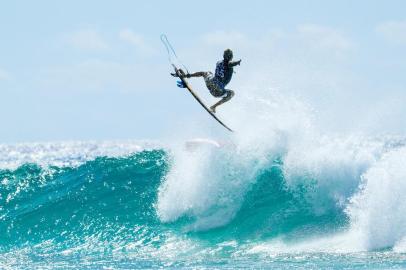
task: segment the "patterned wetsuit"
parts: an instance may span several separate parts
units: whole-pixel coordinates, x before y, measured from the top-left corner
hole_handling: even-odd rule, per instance
[[[216,97],[221,97],[231,91],[229,90],[224,88],[231,80],[233,73],[233,68],[229,63],[227,64],[223,61],[219,61],[216,65],[215,75],[213,76],[212,72],[207,72],[204,77],[207,88],[209,89],[211,94]]]

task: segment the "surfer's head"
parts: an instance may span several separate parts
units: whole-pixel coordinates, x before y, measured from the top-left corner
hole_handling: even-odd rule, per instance
[[[228,62],[232,60],[233,58],[233,53],[231,49],[227,49],[224,51],[223,58],[224,60]]]

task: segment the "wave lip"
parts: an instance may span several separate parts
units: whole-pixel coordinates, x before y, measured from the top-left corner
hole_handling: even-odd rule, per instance
[[[128,155],[132,153],[141,151],[144,149],[154,149],[162,147],[157,143],[146,141],[139,141],[129,140],[127,141],[105,141],[101,142],[93,141],[78,141],[31,143],[7,144],[0,144],[0,169],[15,169],[20,166],[27,163],[34,163],[38,165],[45,166],[49,165],[61,167],[71,167],[80,165],[87,161],[92,160],[98,157],[105,156],[116,157]]]

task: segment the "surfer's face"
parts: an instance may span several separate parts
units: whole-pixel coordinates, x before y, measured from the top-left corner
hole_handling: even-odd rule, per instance
[[[230,62],[233,58],[233,56],[231,55],[227,55],[227,57],[224,57],[224,59],[226,62]]]
[[[225,50],[223,55],[224,61],[228,62],[232,60],[233,56],[233,54],[231,50],[230,49],[226,49],[228,50]]]

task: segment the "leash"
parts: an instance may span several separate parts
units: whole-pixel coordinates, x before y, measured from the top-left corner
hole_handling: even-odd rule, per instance
[[[189,73],[188,69],[187,68],[178,57],[173,47],[165,34],[160,34],[162,35],[160,37],[161,41],[165,47],[168,55],[168,60],[173,66],[174,64],[174,60],[175,60],[184,68],[187,73]]]

